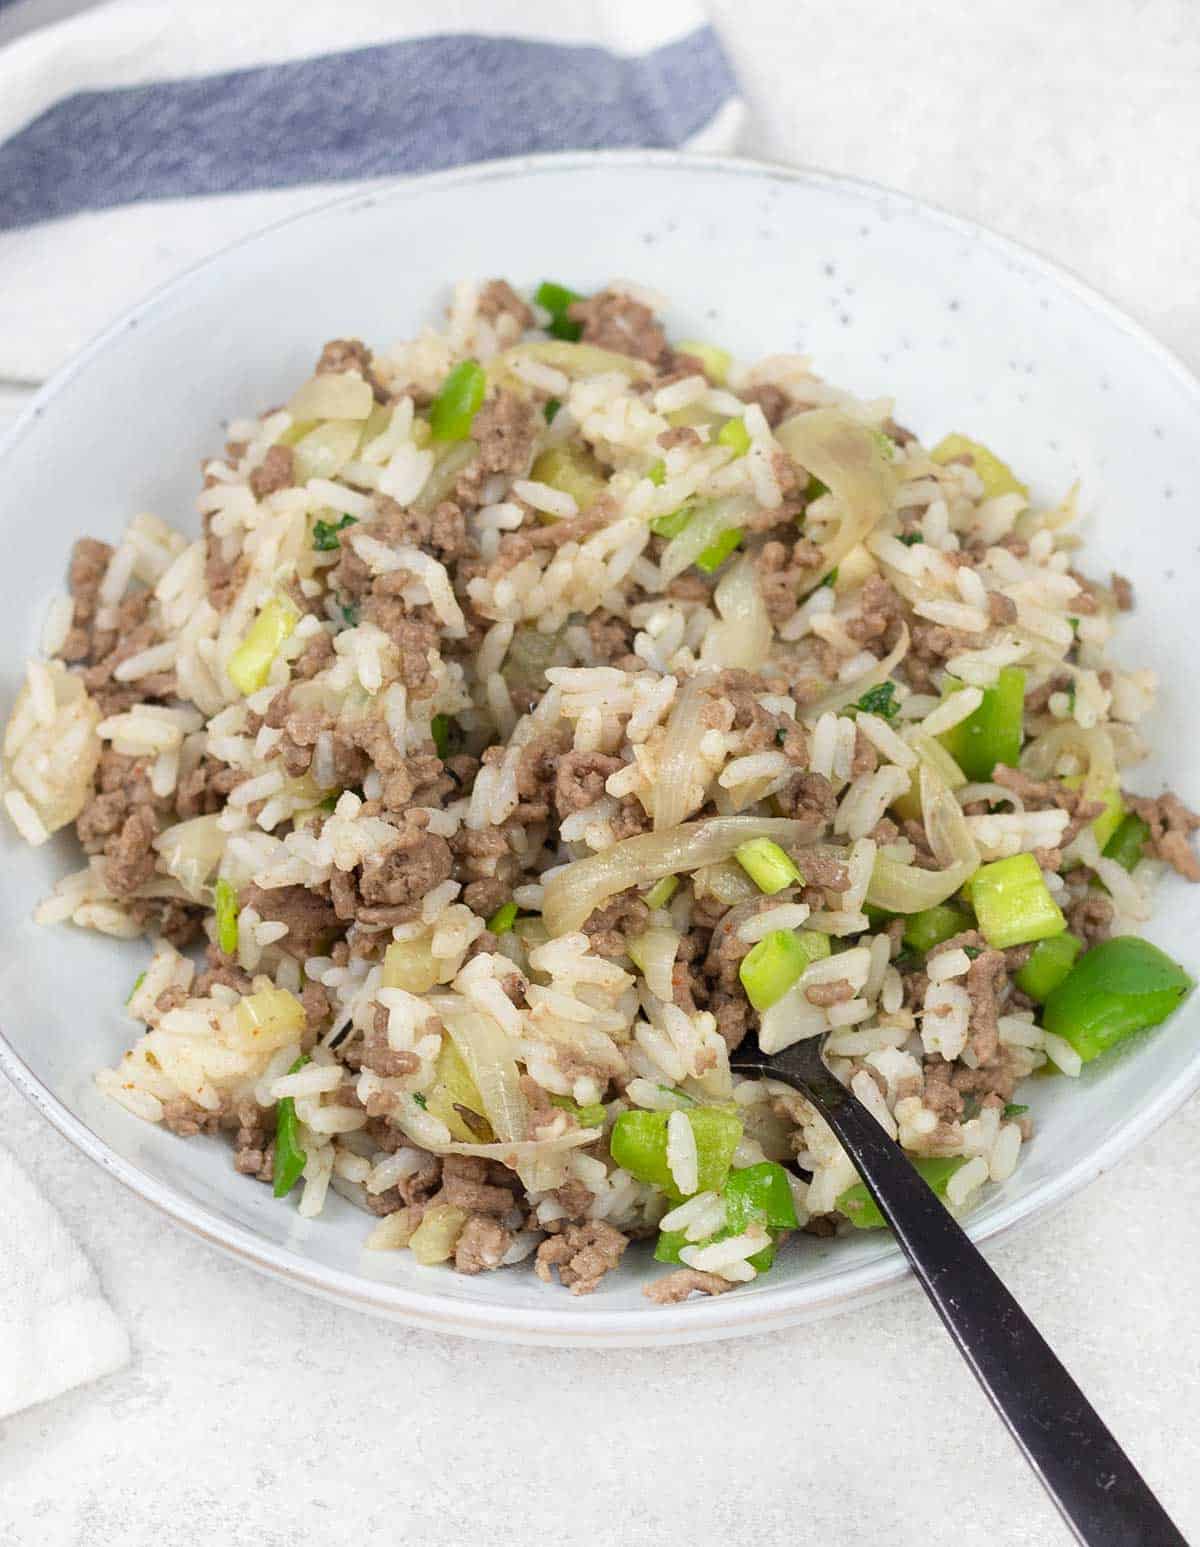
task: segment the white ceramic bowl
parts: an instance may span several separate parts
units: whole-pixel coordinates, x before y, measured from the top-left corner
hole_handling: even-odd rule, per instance
[[[990,442],[1046,495],[1081,479],[1090,571],[1116,568],[1134,579],[1140,606],[1121,633],[1119,656],[1155,668],[1164,684],[1150,729],[1157,751],[1137,780],[1147,792],[1200,790],[1193,673],[1200,606],[1194,502],[1200,487],[1200,387],[1164,349],[1086,287],[1015,245],[891,192],[813,173],[655,152],[537,158],[464,169],[331,205],[231,248],[159,293],[107,332],[43,392],[0,450],[0,610],[9,620],[0,667],[3,704],[9,704],[76,534],[115,536],[130,513],[146,508],[193,529],[199,463],[220,446],[222,420],[284,399],[329,336],[358,335],[378,343],[408,335],[437,313],[453,277],[503,275],[524,286],[552,276],[586,291],[620,275],[670,295],[673,332],[723,343],[743,357],[801,348],[827,377],[864,395],[894,394],[897,417],[930,441],[958,428]],[[180,1141],[101,1099],[90,1075],[116,1059],[133,1030],[119,1009],[145,957],[143,947],[31,924],[29,909],[73,860],[66,838],[35,852],[17,843],[4,823],[0,1065],[58,1129],[101,1166],[182,1225],[244,1261],[344,1303],[434,1329],[497,1339],[585,1346],[699,1340],[771,1328],[864,1300],[901,1280],[905,1265],[887,1237],[873,1233],[829,1243],[804,1236],[762,1281],[721,1298],[656,1309],[639,1292],[654,1268],[637,1253],[595,1296],[577,1301],[521,1269],[469,1278],[416,1265],[406,1253],[364,1253],[365,1218],[339,1199],[314,1223],[233,1171],[227,1146],[203,1139]],[[1150,1038],[1089,1068],[1080,1081],[1031,1082],[1039,1132],[1016,1173],[971,1215],[971,1234],[984,1241],[1051,1207],[1114,1163],[1200,1085],[1200,1004],[1194,1002]],[[1169,881],[1153,936],[1196,970],[1200,898]]]

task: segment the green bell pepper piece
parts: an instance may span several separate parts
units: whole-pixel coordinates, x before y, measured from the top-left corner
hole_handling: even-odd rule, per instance
[[[615,1121],[610,1138],[610,1150],[613,1160],[638,1180],[660,1187],[668,1197],[677,1202],[683,1201],[667,1163],[667,1126],[670,1113],[640,1110],[622,1112]],[[686,1115],[695,1136],[698,1158],[698,1191],[719,1191],[724,1184],[743,1130],[741,1120],[732,1112],[717,1107],[694,1107]]]
[[[971,928],[973,923],[965,910],[946,904],[939,904],[907,917],[903,937],[904,944],[914,950],[925,953],[946,940]]]
[[[1068,975],[1083,946],[1083,942],[1071,933],[1065,931],[1058,935],[1051,936],[1035,944],[1027,961],[1014,976],[1015,986],[1035,1001],[1043,1003]]]
[[[273,1192],[277,1199],[287,1195],[300,1177],[308,1156],[298,1143],[299,1125],[293,1098],[286,1097],[280,1100],[277,1111],[273,1173]],[[310,1061],[307,1055],[300,1055],[287,1072],[295,1073]]]
[[[1119,936],[1095,946],[1083,956],[1045,1002],[1042,1019],[1046,1030],[1065,1038],[1086,1063],[1141,1030],[1161,1024],[1183,1000],[1195,984],[1187,972],[1154,945],[1136,936]]]
[[[1150,836],[1150,826],[1134,813],[1125,815],[1103,849],[1104,856],[1115,860],[1127,870],[1132,870],[1142,857],[1146,841]]]
[[[863,1183],[858,1183],[841,1194],[836,1201],[836,1208],[846,1216],[857,1229],[886,1228],[886,1221]],[[948,1184],[955,1172],[966,1163],[966,1156],[917,1159],[912,1164],[935,1194],[944,1201]]]
[[[983,700],[975,711],[938,738],[969,780],[989,781],[998,762],[1015,767],[1018,763],[1023,736],[1024,671],[1013,666],[1001,669],[996,685],[983,690]],[[946,696],[964,686],[956,679],[947,676],[944,689]]]

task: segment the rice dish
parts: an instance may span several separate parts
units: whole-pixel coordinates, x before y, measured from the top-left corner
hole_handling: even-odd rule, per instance
[[[1,790],[8,818],[30,844],[72,827],[86,858],[37,908],[38,920],[148,940],[149,958],[127,1001],[131,1046],[98,1085],[139,1120],[231,1140],[235,1167],[311,1217],[334,1191],[366,1213],[365,1244],[471,1274],[529,1261],[540,1278],[589,1294],[635,1240],[650,1240],[667,1270],[646,1292],[661,1303],[725,1291],[768,1274],[778,1247],[882,1224],[839,1143],[809,1103],[783,1084],[732,1075],[728,1053],[750,1035],[768,1052],[819,1035],[829,1063],[955,1210],[1011,1176],[1034,1130],[1019,1085],[1045,1071],[1076,1079],[1087,1062],[1167,1016],[1192,986],[1186,974],[1142,939],[1156,879],[1167,867],[1198,881],[1194,815],[1176,796],[1129,793],[1155,679],[1108,654],[1131,585],[1079,571],[1076,494],[1045,504],[986,446],[955,433],[927,450],[882,401],[859,401],[789,354],[742,366],[714,344],[668,341],[651,295],[622,282],[588,298],[546,282],[530,301],[499,279],[456,287],[444,328],[374,355],[358,340],[333,340],[286,405],[232,423],[224,453],[204,465],[199,537],[138,513],[116,546],[81,537],[4,734]]]

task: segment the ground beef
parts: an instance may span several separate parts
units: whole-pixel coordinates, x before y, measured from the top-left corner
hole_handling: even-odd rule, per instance
[[[989,620],[993,626],[1002,626],[1017,622],[1018,611],[1016,603],[1008,596],[994,590],[987,592],[987,600]]]
[[[922,1096],[923,1103],[943,1121],[956,1121],[961,1117],[963,1109],[963,1098],[952,1082],[955,1065],[938,1055],[926,1060],[923,1069],[924,1082]]]
[[[795,855],[807,886],[820,888],[824,892],[839,894],[845,892],[849,885],[849,874],[846,865],[832,855],[811,850],[806,850]],[[814,774],[813,778],[822,777]]]
[[[821,550],[808,539],[801,537],[788,544],[782,541],[768,541],[759,550],[755,559],[760,591],[772,622],[777,627],[787,621],[798,609],[800,591],[810,589],[823,557]]]
[[[212,515],[206,512],[202,519],[205,543],[205,578],[207,599],[218,612],[227,611],[240,590],[247,574],[248,564],[244,556],[236,553],[231,555],[226,552],[224,539],[212,531]]]
[[[251,883],[241,891],[239,900],[242,908],[253,908],[262,919],[286,924],[289,932],[278,941],[280,949],[301,962],[310,957],[327,953],[334,935],[341,933],[341,925],[328,898],[302,885],[265,889]]]
[[[628,1237],[602,1221],[592,1221],[580,1224],[570,1222],[561,1233],[553,1234],[538,1247],[534,1270],[544,1282],[552,1282],[552,1268],[557,1267],[560,1281],[574,1296],[593,1292],[605,1274],[617,1266],[628,1243]]]
[[[813,838],[819,837],[832,821],[836,810],[836,797],[829,781],[819,773],[799,773],[775,797],[781,815],[807,823]]]
[[[442,1191],[437,1200],[477,1213],[501,1218],[511,1211],[515,1202],[511,1186],[495,1185],[494,1175],[487,1160],[472,1156],[447,1155],[442,1160]],[[512,1173],[500,1168],[500,1174],[512,1179]]]
[[[703,442],[698,432],[690,426],[679,426],[663,432],[657,437],[657,444],[666,451],[681,446],[696,447],[702,446]]]
[[[623,767],[622,759],[597,752],[582,752],[570,751],[558,763],[555,776],[554,803],[560,819],[592,805],[604,795],[605,780]]]
[[[470,1275],[497,1268],[512,1244],[513,1236],[496,1219],[485,1214],[475,1214],[468,1219],[455,1243],[454,1266],[458,1272]]]
[[[969,1023],[971,1049],[981,1064],[986,1064],[996,1057],[999,1048],[998,1018],[1000,1013],[999,996],[1007,981],[1007,963],[1003,953],[995,950],[985,950],[972,961],[966,979],[966,988],[970,1002]]]
[[[290,447],[275,444],[267,452],[261,464],[251,472],[249,479],[250,488],[256,499],[262,499],[280,490],[292,486],[294,479],[294,453]]]
[[[483,286],[477,298],[476,309],[479,316],[493,323],[504,317],[510,318],[515,325],[514,335],[534,326],[535,318],[532,309],[504,279],[493,279]]]
[[[111,891],[118,896],[127,896],[149,881],[154,874],[156,857],[153,844],[158,832],[158,824],[152,806],[144,804],[134,808],[124,820],[119,831],[105,846],[105,880]]]
[[[638,358],[658,367],[665,367],[671,362],[671,350],[664,332],[650,309],[640,302],[621,292],[606,290],[588,299],[573,302],[568,309],[569,319],[583,325],[582,341],[598,347]]]
[[[760,406],[769,426],[773,429],[779,425],[788,414],[792,403],[784,389],[772,384],[765,384],[746,389],[739,394],[745,402],[756,403]]]
[[[73,545],[68,576],[68,584],[73,604],[72,624],[59,655],[67,662],[84,661],[92,655],[92,635],[97,603],[97,594],[113,552],[111,545],[89,537],[81,537]]]
[[[1148,824],[1151,830],[1147,843],[1150,853],[1168,863],[1181,875],[1191,881],[1200,881],[1200,862],[1190,841],[1191,835],[1200,825],[1200,816],[1188,809],[1174,794],[1168,793],[1154,799],[1125,795],[1125,801],[1130,810]]]
[[[584,932],[590,937],[593,951],[605,957],[617,957],[625,954],[627,941],[643,933],[649,922],[649,909],[635,891],[631,889],[614,897],[605,905],[594,910],[584,924]]]
[[[430,653],[435,659],[440,636],[438,625],[430,619],[414,617],[401,597],[375,593],[363,603],[362,614],[364,621],[373,623],[387,633],[397,651],[400,676],[412,698],[430,698],[437,681]]]
[[[850,771],[851,777],[856,779],[876,771],[879,761],[879,754],[874,745],[861,729],[856,727],[854,750],[852,755]]]
[[[358,916],[366,922],[387,922],[372,916],[376,909],[392,909],[418,901],[431,889],[449,878],[454,868],[453,854],[445,838],[428,832],[414,813],[408,819],[395,846],[381,854],[368,856],[363,863],[359,888],[364,908],[360,908]]]
[[[688,1268],[682,1268],[660,1278],[644,1287],[643,1294],[658,1305],[676,1304],[686,1300],[695,1292],[713,1296],[723,1293],[733,1287],[729,1281],[714,1274]]]
[[[528,472],[538,429],[534,408],[528,401],[512,392],[502,389],[486,401],[474,418],[471,434],[479,448],[476,456],[457,481],[454,498],[464,505],[477,506],[485,483],[496,473],[512,478],[524,476]]]
[[[1069,820],[1057,845],[1060,849],[1070,843],[1084,827],[1104,811],[1103,803],[1088,800],[1081,789],[1070,789],[1060,780],[1035,780],[1020,770],[998,763],[992,773],[993,781],[1021,796],[1027,810],[1035,811],[1056,808],[1067,812]]]
[[[381,403],[388,402],[388,393],[376,377],[373,367],[373,356],[365,344],[356,339],[337,339],[325,343],[316,367],[316,374],[339,374],[347,372],[357,372],[371,385],[376,400]]]
[[[1088,892],[1067,909],[1068,929],[1089,946],[1108,938],[1114,914],[1114,908],[1110,899],[1097,893]]]
[[[206,970],[197,976],[192,990],[197,997],[207,997],[215,986],[227,987],[240,995],[248,994],[252,988],[252,979],[215,945],[210,943],[206,949]]]
[[[905,615],[905,603],[889,583],[877,575],[871,575],[865,582],[857,599],[858,613],[849,619],[845,625],[847,634],[857,642],[874,649],[876,654],[884,654],[894,644]]]
[[[448,563],[465,556],[471,550],[463,509],[452,500],[442,500],[430,511],[404,508],[388,496],[378,496],[376,503],[379,514],[376,519],[364,525],[363,532],[391,548],[407,546],[421,549]],[[379,593],[381,580],[388,580],[391,587],[411,585],[411,575],[401,571],[375,579],[374,590]]]
[[[838,979],[833,981],[813,984],[804,989],[804,994],[809,1003],[824,1008],[849,1001],[855,997],[855,991],[851,983],[846,979]]]

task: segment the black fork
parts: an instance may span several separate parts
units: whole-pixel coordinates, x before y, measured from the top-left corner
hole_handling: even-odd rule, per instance
[[[1187,1543],[1095,1410],[1008,1290],[897,1145],[862,1104],[824,1065],[821,1038],[809,1038],[769,1057],[753,1045],[740,1048],[729,1060],[734,1071],[779,1080],[800,1092],[820,1112],[848,1153],[952,1338],[1077,1540],[1091,1547],[1187,1547]]]

